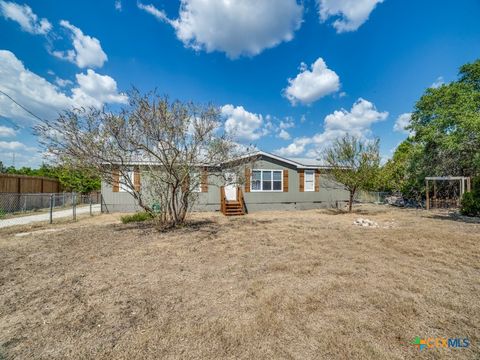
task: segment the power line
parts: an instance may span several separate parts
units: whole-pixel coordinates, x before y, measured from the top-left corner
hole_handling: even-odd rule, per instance
[[[42,122],[47,122],[39,116],[35,114],[27,108],[18,102],[16,100],[6,93],[4,91],[0,90],[0,93],[4,95],[8,98],[18,106],[32,116]]]

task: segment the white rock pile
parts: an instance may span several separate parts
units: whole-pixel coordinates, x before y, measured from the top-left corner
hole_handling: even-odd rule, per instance
[[[368,219],[358,218],[352,223],[357,226],[368,227],[372,227],[376,228],[378,227],[378,223]]]

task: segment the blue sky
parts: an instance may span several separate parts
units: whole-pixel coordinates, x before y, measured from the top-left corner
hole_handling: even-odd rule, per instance
[[[480,1],[466,0],[454,2],[399,0],[292,0],[181,0],[64,1],[46,0],[15,2],[0,0],[0,89],[43,118],[52,118],[62,109],[74,106],[118,106],[126,101],[125,91],[133,85],[144,91],[155,89],[171,97],[203,103],[210,102],[220,107],[226,122],[226,129],[236,136],[239,142],[255,144],[263,150],[291,157],[313,157],[335,138],[347,132],[366,138],[377,136],[381,139],[381,153],[385,159],[407,135],[403,128],[416,101],[427,87],[454,80],[459,66],[480,57]],[[11,166],[15,153],[15,166],[37,166],[43,160],[38,144],[31,132],[35,119],[0,93],[0,161]]]

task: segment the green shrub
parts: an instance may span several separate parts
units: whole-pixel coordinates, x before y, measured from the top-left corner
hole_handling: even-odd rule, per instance
[[[480,214],[480,197],[478,193],[470,192],[465,192],[461,200],[461,207],[460,211],[462,215],[471,216],[479,216]]]
[[[141,222],[149,220],[153,218],[151,214],[147,212],[140,212],[130,215],[126,215],[121,217],[121,220],[123,224],[127,224],[133,222]]]
[[[0,207],[0,219],[1,219],[5,218],[6,214],[6,212],[2,209]]]

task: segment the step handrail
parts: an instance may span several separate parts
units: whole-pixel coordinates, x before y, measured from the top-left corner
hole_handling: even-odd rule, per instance
[[[224,186],[221,186],[220,189],[221,208],[221,210],[222,214],[226,215],[226,201],[225,190]]]
[[[237,198],[240,203],[240,204],[242,208],[243,213],[247,213],[246,205],[245,202],[243,192],[240,186],[238,186],[237,189]]]

